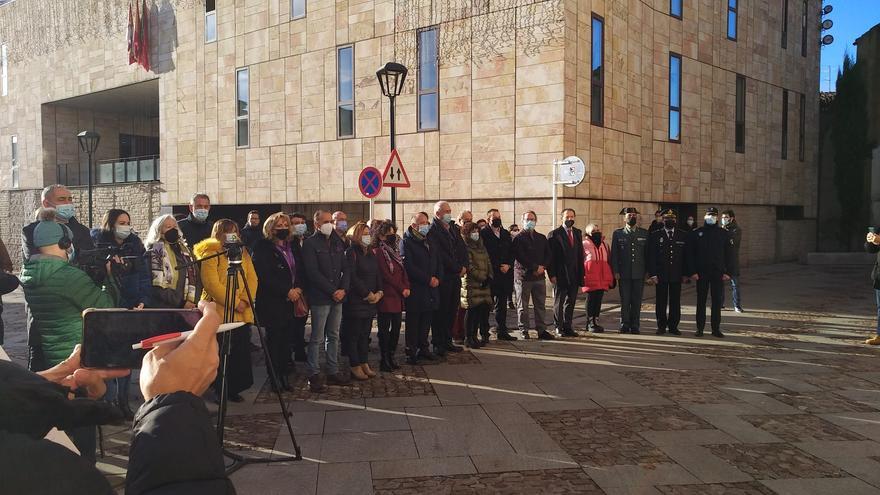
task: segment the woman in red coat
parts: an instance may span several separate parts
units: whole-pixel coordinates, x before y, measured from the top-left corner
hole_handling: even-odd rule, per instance
[[[588,331],[594,333],[602,333],[605,329],[598,323],[601,307],[602,299],[606,290],[613,288],[614,284],[614,279],[610,265],[610,251],[598,224],[588,224],[585,229],[585,239],[583,243],[584,255],[584,283],[581,291],[587,293],[586,309],[588,320]]]
[[[378,304],[378,337],[381,356],[380,371],[389,372],[400,368],[395,358],[401,327],[401,319],[404,306],[404,301],[410,294],[410,283],[399,252],[399,241],[396,226],[389,221],[382,221],[374,228],[373,243],[373,249],[375,257],[382,275],[384,296]]]

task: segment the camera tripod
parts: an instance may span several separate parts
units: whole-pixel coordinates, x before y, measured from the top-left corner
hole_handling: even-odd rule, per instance
[[[221,363],[218,371],[221,383],[216,431],[224,456],[232,460],[232,464],[226,467],[226,473],[230,474],[250,464],[276,463],[302,460],[301,449],[296,440],[290,420],[291,415],[281,394],[281,389],[266,344],[263,334],[259,327],[259,321],[254,311],[255,323],[269,374],[272,389],[277,398],[295,454],[275,457],[251,457],[232,452],[224,447],[224,437],[228,398],[227,368],[231,347],[231,332],[224,332],[221,337],[220,349]],[[228,323],[233,322],[235,313],[234,300],[239,288],[239,277],[241,278],[250,307],[254,308],[254,301],[241,265],[241,246],[228,246],[225,251],[193,261],[192,265],[227,254],[228,262],[223,322]]]

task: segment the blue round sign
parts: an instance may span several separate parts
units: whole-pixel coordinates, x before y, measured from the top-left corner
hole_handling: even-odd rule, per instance
[[[358,184],[360,192],[367,198],[374,198],[381,192],[383,183],[381,171],[374,167],[366,167],[361,172],[358,179]]]

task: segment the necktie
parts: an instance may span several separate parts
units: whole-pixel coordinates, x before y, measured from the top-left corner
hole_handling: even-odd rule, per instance
[[[570,246],[574,247],[574,243],[573,234],[571,230],[568,230],[568,234],[569,242]]]

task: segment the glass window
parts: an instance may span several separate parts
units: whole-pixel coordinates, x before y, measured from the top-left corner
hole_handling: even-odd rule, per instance
[[[125,182],[126,166],[126,162],[116,162],[114,165],[114,182]]]
[[[217,26],[216,19],[215,0],[206,0],[205,9],[205,39],[206,43],[214,42],[217,38]]]
[[[354,62],[353,58],[354,46],[347,46],[338,48],[337,53],[337,102],[338,124],[338,138],[353,137],[355,133],[354,100]]]
[[[805,95],[801,94],[799,97],[799,138],[798,147],[799,161],[803,162],[805,159],[805,118],[806,112],[805,103]]]
[[[591,90],[591,124],[600,126],[604,126],[604,19],[596,14],[592,14],[591,29],[591,74],[590,78]]]
[[[439,126],[439,97],[438,93],[439,83],[438,40],[438,27],[432,27],[418,32],[419,73],[418,82],[418,130],[436,130]]]
[[[670,0],[670,15],[677,18],[682,19],[682,6],[683,0]]]
[[[735,151],[738,153],[745,153],[745,131],[746,91],[746,81],[745,77],[741,75],[736,75],[736,100],[735,133]]]
[[[787,49],[788,25],[788,20],[789,0],[782,0],[782,13],[781,36],[781,45],[783,49]]]
[[[236,93],[237,105],[237,147],[245,147],[249,145],[249,70],[246,68],[237,71]]]
[[[139,176],[139,180],[144,181],[148,181],[157,180],[155,169],[155,159],[151,158],[152,159],[145,159],[139,160],[138,164],[139,170],[138,172]]]
[[[801,55],[806,58],[807,52],[807,37],[808,15],[808,4],[807,0],[803,0],[802,26],[802,32]]]
[[[126,164],[126,182],[134,182],[138,181],[138,161],[127,161]]]
[[[728,39],[733,40],[737,40],[737,26],[738,4],[738,0],[728,0],[727,19],[727,35]]]
[[[306,16],[306,0],[291,0],[290,4],[291,14],[290,14],[292,19],[297,19],[302,18]]]
[[[102,163],[98,165],[98,182],[104,184],[113,182],[113,163]]]
[[[788,90],[783,89],[782,112],[781,153],[781,157],[783,160],[787,159],[788,135]]]
[[[681,55],[670,53],[669,76],[669,128],[668,137],[670,141],[680,142],[681,138],[681,74],[682,70],[681,63]]]
[[[11,187],[16,188],[20,187],[19,165],[17,155],[18,157],[17,144],[17,136],[11,136]]]

